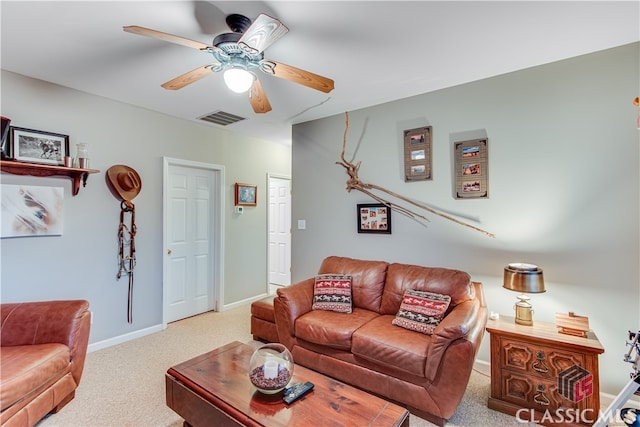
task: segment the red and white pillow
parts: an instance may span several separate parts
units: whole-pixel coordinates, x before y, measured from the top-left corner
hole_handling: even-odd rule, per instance
[[[426,334],[431,335],[442,319],[450,304],[452,298],[448,295],[443,295],[424,291],[410,290],[406,290],[400,308],[391,324]]]
[[[352,278],[351,276],[335,274],[324,274],[316,276],[314,287],[314,294],[312,308],[314,310],[325,310],[346,313],[352,313],[352,291],[351,286]]]

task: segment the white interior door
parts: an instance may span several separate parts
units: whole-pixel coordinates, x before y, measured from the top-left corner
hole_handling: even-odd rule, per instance
[[[217,229],[216,224],[220,224],[217,196],[220,192],[220,172],[206,167],[195,166],[195,164],[178,164],[168,161],[165,168],[164,201],[165,220],[164,239],[165,246],[164,279],[164,324],[215,309],[217,305],[215,292],[217,280],[220,276],[218,270],[222,260],[219,251],[221,245],[221,234]]]
[[[269,247],[268,249],[269,281],[271,285],[286,286],[290,285],[291,277],[291,182],[290,178],[282,178],[269,176],[268,181],[269,182],[268,237]]]

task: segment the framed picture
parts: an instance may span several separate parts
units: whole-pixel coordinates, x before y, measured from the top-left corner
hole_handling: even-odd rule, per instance
[[[257,187],[256,185],[240,183],[235,183],[235,206],[257,206]]]
[[[403,131],[404,157],[404,170],[405,182],[432,180],[432,128],[429,126],[408,130]]]
[[[10,126],[11,155],[15,160],[25,162],[55,165],[64,165],[64,157],[69,155],[69,136],[55,133],[22,128]]]
[[[454,147],[455,165],[454,169],[455,177],[455,199],[488,198],[488,143],[487,139],[478,139],[453,143]]]
[[[357,204],[357,215],[358,233],[366,233],[391,234],[391,209],[387,206],[383,204]]]
[[[1,116],[1,156],[2,160],[11,158],[10,148],[8,137],[11,119],[3,116]]]
[[[0,216],[0,238],[5,238],[39,236],[61,236],[63,231],[63,204],[64,192],[62,187],[31,186],[21,185],[1,184],[0,197],[1,201]]]

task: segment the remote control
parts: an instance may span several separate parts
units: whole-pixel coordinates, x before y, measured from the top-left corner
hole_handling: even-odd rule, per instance
[[[286,389],[283,399],[286,404],[290,404],[314,388],[314,384],[310,382],[303,383],[299,383],[292,386]]]

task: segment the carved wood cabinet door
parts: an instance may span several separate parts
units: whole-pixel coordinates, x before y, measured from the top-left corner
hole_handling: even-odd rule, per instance
[[[490,408],[513,415],[522,420],[534,420],[540,424],[574,426],[591,425],[597,418],[600,405],[599,397],[598,356],[604,350],[593,333],[590,338],[580,338],[559,334],[556,330],[555,325],[537,322],[532,326],[515,325],[507,318],[489,322],[486,329],[491,335],[491,396],[488,403]]]

